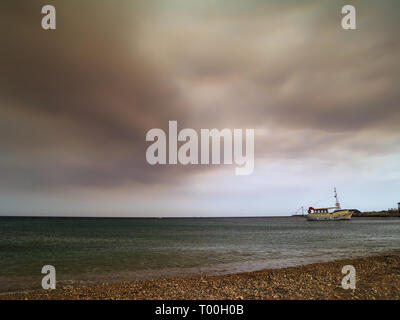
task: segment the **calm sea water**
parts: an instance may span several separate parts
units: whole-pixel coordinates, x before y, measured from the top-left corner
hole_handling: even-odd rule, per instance
[[[0,218],[0,292],[5,292],[36,288],[40,288],[42,275],[40,270],[45,264],[55,265],[58,285],[74,285],[135,279],[141,279],[191,274],[195,273],[218,274],[290,266],[322,261],[376,254],[400,249],[400,219],[392,218],[355,218],[350,221],[320,222],[309,222],[302,218],[283,218],[147,219],[95,219],[73,218]]]

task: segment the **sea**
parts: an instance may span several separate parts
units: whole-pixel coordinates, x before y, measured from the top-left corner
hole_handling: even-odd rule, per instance
[[[347,221],[310,222],[300,217],[213,218],[72,218],[0,217],[0,293],[41,288],[43,265],[53,265],[56,270],[57,286],[75,286],[111,282],[181,276],[196,274],[225,274],[258,270],[269,268],[279,268],[340,259],[367,256],[396,251],[400,250],[400,218],[357,218]]]

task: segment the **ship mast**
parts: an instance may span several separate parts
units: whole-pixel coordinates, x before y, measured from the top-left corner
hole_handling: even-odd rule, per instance
[[[336,187],[334,187],[334,196],[336,200],[336,207],[339,209],[341,209],[340,202],[339,202],[336,190]]]

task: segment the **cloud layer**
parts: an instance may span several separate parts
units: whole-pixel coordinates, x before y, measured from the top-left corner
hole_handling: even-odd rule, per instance
[[[315,166],[315,179],[321,179],[327,171],[340,167],[339,179],[344,184],[363,173],[362,167],[376,168],[389,159],[396,159],[400,149],[399,68],[399,4],[395,1],[355,1],[358,31],[345,31],[340,26],[342,2],[301,1],[245,1],[143,1],[85,1],[76,2],[54,1],[57,12],[57,31],[45,31],[40,28],[42,1],[3,1],[0,5],[2,44],[0,56],[0,188],[13,209],[15,195],[22,193],[43,199],[49,194],[70,192],[74,190],[112,195],[114,191],[143,202],[143,208],[152,207],[147,195],[156,192],[175,205],[179,199],[203,199],[203,189],[212,191],[211,185],[225,186],[234,170],[214,166],[184,167],[178,166],[156,167],[145,163],[146,131],[155,127],[167,129],[168,120],[177,120],[180,128],[254,128],[256,132],[256,172],[243,183],[249,191],[259,188],[258,179],[268,178],[276,164],[284,171],[299,168],[299,179]],[[292,192],[294,182],[288,177],[280,176],[268,181],[285,185],[279,191],[282,197]],[[219,197],[228,199],[236,192],[232,189]],[[399,168],[393,165],[387,175],[395,174]],[[261,196],[254,201],[263,202]]]

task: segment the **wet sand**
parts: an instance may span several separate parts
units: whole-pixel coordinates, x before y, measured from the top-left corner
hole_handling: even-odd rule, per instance
[[[0,299],[156,299],[160,300],[177,299],[400,299],[400,251],[389,254],[362,258],[341,260],[279,269],[271,269],[245,273],[213,276],[200,276],[180,277],[154,280],[134,281],[86,286],[73,288],[61,287],[51,291],[39,290],[0,295]],[[344,265],[353,265],[356,270],[356,289],[343,289],[341,283],[344,276],[341,272]]]

